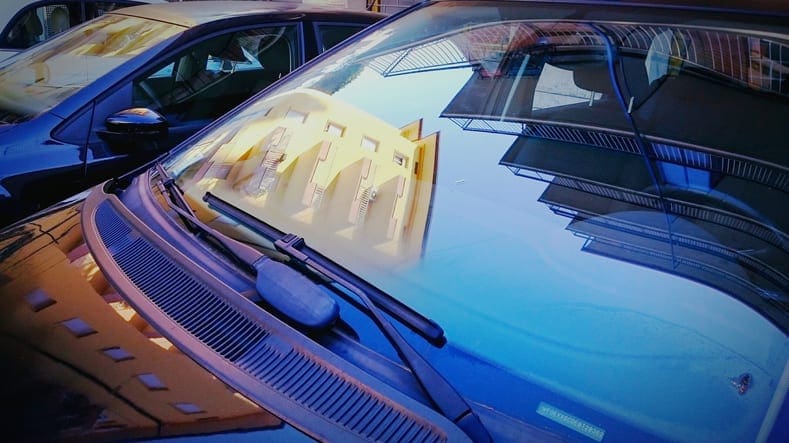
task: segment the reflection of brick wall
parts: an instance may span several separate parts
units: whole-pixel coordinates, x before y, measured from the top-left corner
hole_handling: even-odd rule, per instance
[[[534,23],[507,23],[473,29],[463,34],[462,38],[452,38],[453,42],[459,46],[468,55],[470,60],[478,60],[493,50],[515,51],[519,49],[531,47],[542,42],[558,46],[586,46],[591,45],[600,46],[604,44],[601,37],[597,34],[586,24],[570,23],[550,23],[546,24]]]

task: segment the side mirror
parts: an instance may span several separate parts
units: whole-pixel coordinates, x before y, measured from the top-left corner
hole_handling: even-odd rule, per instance
[[[131,153],[135,151],[143,151],[156,150],[157,142],[165,140],[168,136],[168,129],[169,125],[165,117],[149,108],[130,108],[109,115],[105,120],[105,129],[96,131],[100,138],[107,142],[111,149],[127,153]]]

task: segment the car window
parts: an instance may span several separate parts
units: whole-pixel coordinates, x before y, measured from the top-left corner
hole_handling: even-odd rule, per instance
[[[347,38],[363,29],[365,25],[351,24],[325,23],[316,23],[315,25],[318,37],[320,52],[324,52]]]
[[[56,0],[58,1],[39,2],[35,5],[24,9],[13,18],[6,27],[7,31],[0,37],[0,47],[16,49],[24,49],[46,40],[66,30],[83,22],[100,16],[107,12],[141,3],[134,1],[91,1],[85,2],[66,0]]]
[[[54,106],[135,55],[183,30],[183,28],[171,24],[134,17],[115,15],[108,15],[72,29],[58,38],[50,40],[28,50],[25,57],[16,58],[13,62],[6,64],[0,74],[0,115],[4,121],[18,121],[27,119]]]
[[[43,41],[81,22],[81,6],[79,2],[73,1],[59,1],[54,3],[49,3],[27,9],[16,16],[9,24],[7,33],[0,40],[0,46],[17,49],[24,49]]]
[[[295,68],[300,58],[297,29],[295,25],[266,27],[234,32],[213,37],[182,51],[134,82],[134,105],[153,109],[177,121],[185,121],[215,118]]]

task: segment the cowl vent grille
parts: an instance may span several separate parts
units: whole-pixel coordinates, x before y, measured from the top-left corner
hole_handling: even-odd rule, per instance
[[[88,199],[83,220],[88,244],[99,265],[119,292],[147,321],[181,349],[221,379],[263,407],[319,439],[342,440],[443,442],[449,440],[467,441],[466,436],[453,424],[432,410],[360,371],[282,323],[184,257],[126,211],[117,198],[99,194]]]

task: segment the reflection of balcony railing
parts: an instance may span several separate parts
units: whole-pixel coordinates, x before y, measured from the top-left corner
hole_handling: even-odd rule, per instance
[[[729,152],[647,136],[647,155],[656,159],[691,167],[725,174],[751,181],[789,192],[789,171],[781,166]],[[581,125],[548,123],[537,121],[506,121],[483,118],[466,118],[450,117],[452,121],[464,130],[534,137],[603,148],[634,154],[638,154],[640,150],[635,138],[626,132]]]
[[[753,236],[769,243],[783,250],[789,250],[789,237],[784,233],[751,219],[735,214],[716,209],[709,208],[699,205],[692,204],[688,202],[671,199],[666,199],[668,203],[667,210],[674,214],[706,221],[747,233]]]
[[[789,193],[789,171],[785,168],[755,159],[742,157],[740,158],[735,154],[727,152],[717,151],[703,147],[687,145],[685,146],[673,141],[667,143],[656,138],[646,137],[652,141],[646,146],[652,151],[648,153],[657,159],[705,170],[719,172],[769,186]]]
[[[743,232],[779,248],[784,251],[789,250],[789,236],[756,220],[719,209],[670,198],[664,198],[667,204],[663,208],[659,199],[653,195],[613,186],[569,177],[548,175],[551,171],[539,171],[510,165],[506,165],[515,175],[555,184],[606,198],[656,210],[665,210],[672,214],[712,223],[721,226]]]
[[[326,188],[322,186],[316,186],[310,204],[311,207],[318,210],[321,206],[325,193]]]
[[[418,2],[418,0],[366,0],[365,6],[367,10],[378,12],[385,14],[394,14],[409,7]]]
[[[644,55],[651,50],[699,69],[710,71],[746,86],[785,95],[789,94],[789,62],[786,58],[788,43],[758,37],[717,30],[643,24],[611,24],[599,26],[605,33],[613,37],[620,48]],[[384,76],[475,65],[485,62],[484,58],[501,51],[511,53],[534,45],[539,41],[548,43],[554,47],[594,49],[604,47],[605,43],[602,36],[584,24],[562,22],[513,22],[494,24],[468,30],[464,33],[421,44],[410,49],[397,51],[377,57],[371,65]],[[500,48],[497,52],[490,47]]]
[[[538,137],[587,145],[606,148],[635,154],[640,152],[637,144],[632,137],[611,132],[605,132],[576,127],[546,124],[529,123],[524,125],[523,130],[523,135]]]
[[[482,118],[463,118],[451,117],[450,120],[465,130],[522,136],[528,136],[605,148],[623,152],[636,154],[640,152],[637,144],[632,136],[625,132],[609,130],[604,131],[599,128],[587,127],[580,125],[546,123],[534,120],[520,122],[514,121],[495,120]]]
[[[684,256],[675,256],[662,251],[641,247],[612,239],[575,234],[587,240],[582,248],[584,251],[654,268],[661,268],[665,271],[680,275],[708,284],[733,294],[741,293],[734,288],[740,287],[752,294],[758,294],[758,299],[747,295],[738,297],[749,305],[755,305],[758,310],[777,322],[782,329],[786,330],[787,326],[785,320],[789,309],[785,301],[777,300],[775,294],[766,292],[761,288],[745,278],[700,261]],[[714,278],[703,278],[705,274]]]
[[[284,158],[284,152],[277,144],[277,148],[271,149],[266,152],[262,161],[246,185],[245,190],[251,195],[259,197],[273,190],[277,180],[277,168]]]
[[[681,262],[687,264],[691,262],[696,266],[703,266],[707,271],[711,271],[737,281],[743,286],[747,286],[754,292],[768,299],[775,299],[776,293],[767,291],[745,279],[726,271],[722,267],[718,267],[690,258],[695,254],[691,251],[702,251],[706,254],[724,258],[728,261],[744,268],[752,270],[784,293],[789,289],[789,278],[768,264],[754,257],[729,248],[723,247],[718,243],[708,241],[683,233],[673,232],[627,221],[614,217],[608,216],[592,215],[592,218],[583,218],[583,222],[604,227],[612,236],[593,235],[577,230],[572,224],[567,228],[577,235],[588,240],[614,242],[618,247],[636,250],[652,256],[661,256],[667,260],[675,261],[675,265]],[[660,250],[649,246],[648,242],[641,244],[636,244],[617,238],[617,233],[629,233],[642,238],[656,240],[666,245],[670,243],[683,248],[684,252],[680,253],[676,250],[670,254],[665,250]],[[777,305],[784,311],[789,310],[789,306]]]
[[[750,269],[757,270],[759,274],[771,281],[778,287],[784,289],[789,288],[789,280],[787,276],[760,260],[732,249],[723,247],[719,243],[707,241],[685,234],[674,232],[670,233],[653,227],[639,226],[635,229],[630,228],[632,224],[611,218],[598,216],[594,219],[594,223],[609,224],[612,228],[621,231],[639,232],[642,236],[647,235],[652,238],[660,239],[665,242],[670,242],[686,248],[704,251],[708,253],[727,258],[731,261]],[[677,260],[683,256],[676,256]]]
[[[588,181],[574,179],[560,176],[556,176],[552,182],[556,184],[619,201],[625,202],[653,209],[661,209],[660,202],[658,198],[649,194],[636,192],[628,189],[618,188],[604,184],[599,184]],[[517,172],[516,175],[522,175]]]

